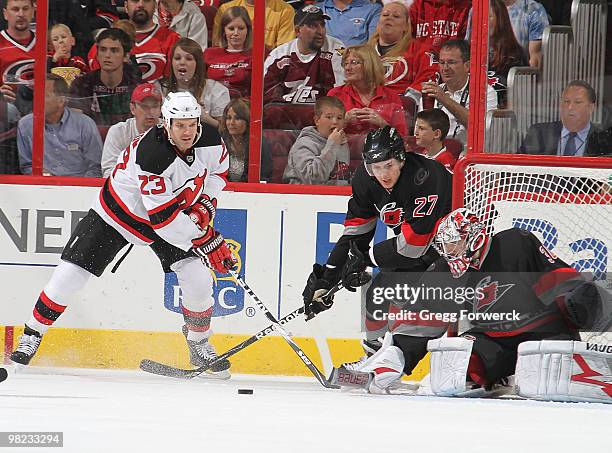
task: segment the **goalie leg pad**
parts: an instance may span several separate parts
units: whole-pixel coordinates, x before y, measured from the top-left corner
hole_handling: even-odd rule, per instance
[[[431,389],[434,394],[438,396],[456,396],[466,391],[466,379],[468,368],[473,346],[473,341],[460,337],[434,339],[428,342],[427,349],[431,353],[430,360],[430,369]]]
[[[574,341],[562,341],[546,340],[544,341],[529,341],[520,344],[518,350],[518,359],[516,369],[516,390],[519,395],[528,398],[557,401],[612,403],[612,345],[599,344]]]
[[[393,385],[399,382],[403,373],[404,363],[404,357],[402,351],[397,346],[388,346],[378,357],[375,363],[371,364],[374,377],[368,388],[370,393],[379,394],[383,394],[387,393],[387,389]]]

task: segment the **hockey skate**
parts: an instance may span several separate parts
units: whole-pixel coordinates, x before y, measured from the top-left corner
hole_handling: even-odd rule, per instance
[[[343,363],[341,367],[348,371],[360,371],[361,366],[374,354],[381,348],[382,344],[381,338],[377,338],[379,339],[369,340],[365,339],[361,340],[361,345],[366,355],[362,356],[359,360],[352,362]]]
[[[182,331],[187,343],[190,353],[190,363],[196,367],[204,366],[207,363],[215,362],[205,373],[199,376],[220,379],[229,379],[231,376],[229,370],[231,364],[226,358],[216,362],[218,356],[212,344],[210,344],[207,338],[198,342],[188,340],[187,338],[188,330],[186,326],[183,326]]]
[[[43,336],[38,332],[25,325],[24,333],[20,336],[19,343],[15,351],[11,354],[10,359],[14,362],[21,365],[28,365],[39,347]]]

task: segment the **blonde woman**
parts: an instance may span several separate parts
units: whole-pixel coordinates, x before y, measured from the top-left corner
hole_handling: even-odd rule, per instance
[[[407,125],[401,100],[395,92],[384,85],[384,71],[383,66],[378,55],[372,47],[368,44],[350,47],[343,53],[342,61],[345,77],[345,85],[333,88],[328,92],[328,96],[337,96],[343,103],[346,110],[346,123],[345,132],[349,134],[363,133],[389,125],[397,129],[402,136],[407,136]]]
[[[164,93],[182,91],[188,91],[197,99],[202,107],[202,121],[217,129],[224,110],[230,100],[229,91],[223,84],[211,79],[207,79],[202,49],[198,43],[188,38],[181,38],[172,47],[170,59],[172,67],[171,73],[162,85]]]
[[[435,79],[438,68],[437,59],[431,48],[412,38],[412,30],[408,10],[404,4],[399,2],[390,2],[383,7],[380,19],[377,25],[375,33],[368,42],[378,53],[385,68],[385,84],[399,95],[412,95],[417,101],[420,99],[421,83]]]

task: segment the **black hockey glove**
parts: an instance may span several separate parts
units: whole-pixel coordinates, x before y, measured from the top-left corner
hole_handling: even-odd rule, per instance
[[[343,286],[348,290],[352,292],[355,292],[357,288],[367,283],[371,278],[369,274],[365,271],[368,265],[372,265],[369,259],[359,250],[354,241],[351,241],[347,260],[344,265],[341,272],[341,278]]]
[[[315,262],[312,273],[309,276],[304,290],[302,294],[304,303],[306,321],[310,320],[319,313],[328,309],[333,305],[333,295],[323,298],[324,295],[336,284],[339,279],[334,276],[334,271]]]

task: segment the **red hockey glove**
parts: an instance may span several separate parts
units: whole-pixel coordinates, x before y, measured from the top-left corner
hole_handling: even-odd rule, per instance
[[[203,237],[192,240],[194,253],[199,256],[208,267],[220,273],[227,274],[229,271],[237,262],[222,235],[214,230],[212,227],[208,227]]]
[[[216,214],[216,199],[211,199],[204,194],[194,205],[187,209],[187,214],[194,223],[204,232]]]

